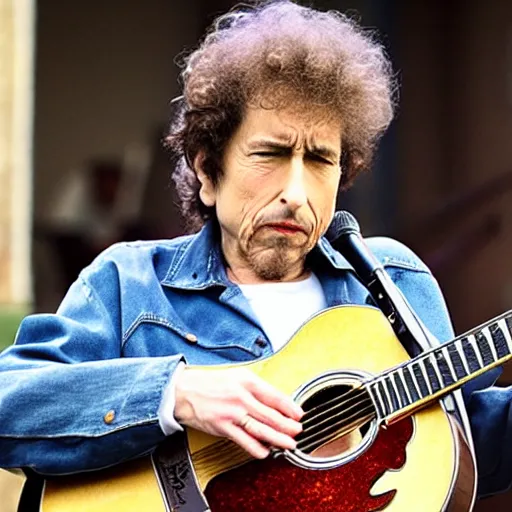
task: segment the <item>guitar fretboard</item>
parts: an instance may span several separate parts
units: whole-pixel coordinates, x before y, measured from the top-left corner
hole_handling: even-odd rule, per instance
[[[413,359],[380,375],[367,383],[366,387],[372,398],[380,417],[384,419],[406,409],[414,409],[420,402],[425,404],[432,400],[437,399],[475,377],[484,371],[500,364],[512,357],[512,310],[453,340],[421,354]]]

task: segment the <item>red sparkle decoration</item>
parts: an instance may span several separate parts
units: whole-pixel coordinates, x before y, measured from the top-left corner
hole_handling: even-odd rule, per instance
[[[393,490],[378,496],[370,496],[370,490],[377,479],[390,469],[396,470],[402,468],[406,460],[406,447],[413,433],[412,419],[407,418],[385,429],[381,429],[374,443],[358,458],[338,468],[327,470],[308,470],[300,468],[282,458],[275,459],[269,458],[262,461],[252,461],[240,467],[219,475],[208,484],[205,493],[212,512],[374,512],[383,510],[392,500],[397,491]]]

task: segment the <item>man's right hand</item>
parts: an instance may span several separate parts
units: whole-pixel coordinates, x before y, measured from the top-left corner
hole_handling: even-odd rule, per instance
[[[288,396],[275,388],[246,368],[210,369],[201,369],[184,367],[176,377],[174,417],[179,423],[216,436],[227,437],[239,445],[256,458],[264,458],[270,453],[270,447],[293,449],[297,446],[293,437],[301,431],[302,427],[299,421],[303,413],[302,409]]]

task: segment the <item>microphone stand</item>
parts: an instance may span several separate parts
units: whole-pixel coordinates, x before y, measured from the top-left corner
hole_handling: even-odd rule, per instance
[[[337,212],[331,226],[326,234],[333,247],[343,255],[353,268],[358,279],[368,290],[376,306],[381,310],[388,320],[395,334],[410,356],[414,357],[439,345],[438,340],[429,332],[397,286],[392,280],[382,265],[368,248],[360,234],[358,223],[352,215],[347,212]],[[441,399],[447,412],[455,414],[463,428],[468,445],[474,460],[476,459],[470,425],[463,398],[462,392],[459,388]],[[355,234],[358,236],[346,237],[342,234]]]

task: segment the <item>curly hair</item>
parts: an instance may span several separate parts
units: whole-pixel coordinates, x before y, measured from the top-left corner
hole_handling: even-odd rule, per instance
[[[393,118],[395,86],[390,64],[381,45],[375,41],[373,33],[364,31],[355,21],[336,11],[322,12],[298,5],[288,0],[277,0],[236,8],[216,20],[199,48],[186,57],[182,74],[184,96],[165,140],[177,159],[173,176],[183,216],[190,231],[198,230],[206,219],[215,217],[214,209],[206,207],[199,198],[199,183],[192,164],[199,151],[204,153],[203,169],[216,186],[222,175],[222,156],[228,142],[242,121],[245,109],[250,105],[276,109],[303,105],[308,112],[319,108],[337,117],[343,125],[343,138],[341,152],[341,189],[347,189],[359,173],[369,168],[378,141]]]

